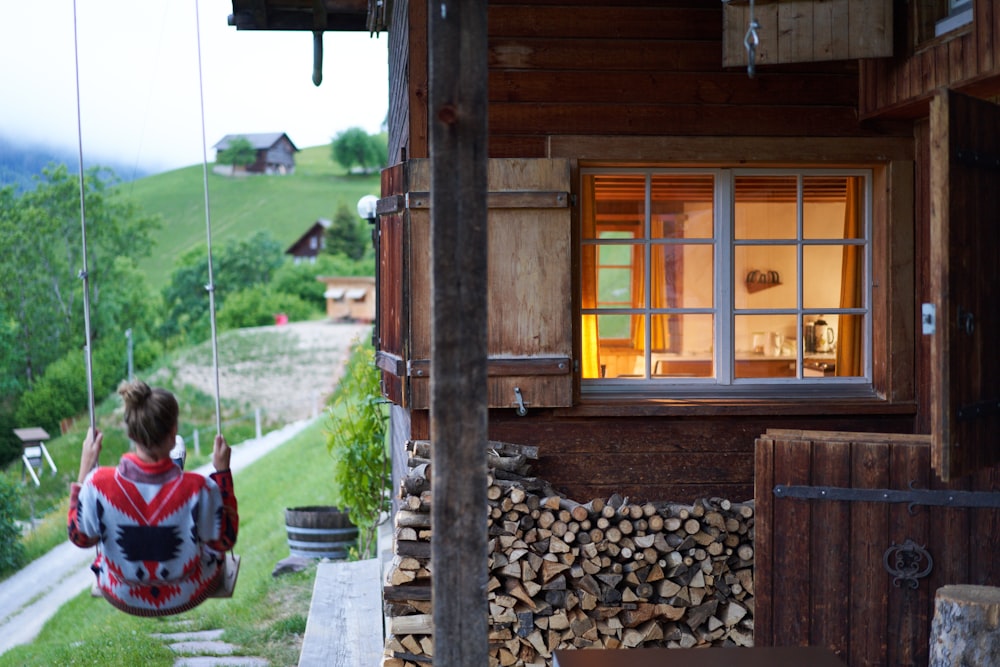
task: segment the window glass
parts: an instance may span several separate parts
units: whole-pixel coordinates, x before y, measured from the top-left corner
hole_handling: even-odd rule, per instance
[[[606,386],[642,387],[651,392],[688,390],[693,383],[708,386],[843,382],[848,379],[870,381],[871,327],[867,279],[870,262],[868,172],[859,170],[689,170],[647,169],[598,171],[584,169],[581,212],[581,343],[584,380],[615,380]]]
[[[793,239],[797,237],[797,203],[798,181],[795,176],[737,176],[735,180],[734,238],[738,240],[751,239]]]

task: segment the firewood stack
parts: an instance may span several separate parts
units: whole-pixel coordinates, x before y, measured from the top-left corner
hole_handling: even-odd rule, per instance
[[[554,649],[601,648],[727,646],[752,646],[754,502],[736,503],[717,498],[699,500],[692,505],[647,502],[634,503],[617,495],[581,504],[557,495],[546,481],[529,476],[528,460],[537,459],[537,447],[489,442],[489,576],[488,583],[490,666],[550,666]],[[433,663],[433,622],[431,604],[430,445],[426,440],[409,442],[410,472],[400,483],[401,506],[395,524],[395,554],[384,585],[385,612],[389,622],[383,667],[421,667]]]

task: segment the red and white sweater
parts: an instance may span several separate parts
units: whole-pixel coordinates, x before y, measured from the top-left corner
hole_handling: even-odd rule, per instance
[[[99,545],[97,556],[92,566],[104,597],[119,609],[139,616],[158,616],[179,613],[197,606],[217,589],[223,575],[224,553],[235,545],[238,529],[238,512],[231,471],[215,472],[208,478],[196,473],[181,471],[169,458],[153,464],[143,462],[135,454],[125,454],[117,467],[101,467],[94,470],[82,484],[72,483],[68,523],[69,540],[81,549]]]

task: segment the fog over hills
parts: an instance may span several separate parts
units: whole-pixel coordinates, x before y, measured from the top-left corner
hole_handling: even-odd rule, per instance
[[[57,148],[36,144],[28,144],[0,134],[0,187],[13,185],[18,191],[34,188],[34,177],[41,175],[43,169],[51,164],[65,164],[71,173],[78,173],[79,153],[71,148]],[[102,160],[90,158],[85,151],[84,158],[85,168],[98,165],[113,169],[118,178],[124,181],[132,180],[148,175],[146,171],[136,169],[134,166],[110,163]]]

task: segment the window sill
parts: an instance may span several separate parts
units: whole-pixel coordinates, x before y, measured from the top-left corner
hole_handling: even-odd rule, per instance
[[[918,410],[915,402],[890,402],[874,395],[862,397],[800,398],[771,397],[759,398],[724,396],[697,398],[655,398],[639,396],[605,395],[593,395],[582,398],[572,407],[554,409],[554,415],[561,417],[599,417],[603,416],[644,417],[667,416],[766,416],[770,415],[791,416],[818,415],[900,415],[915,414]]]

